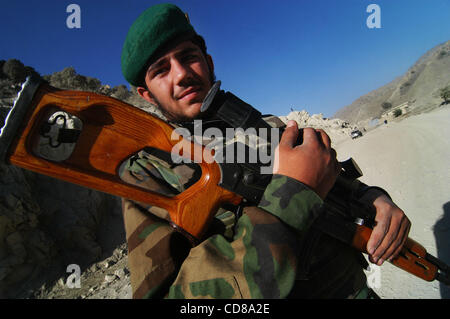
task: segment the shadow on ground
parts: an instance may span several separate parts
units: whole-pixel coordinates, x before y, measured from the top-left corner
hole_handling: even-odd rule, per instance
[[[436,242],[437,252],[437,257],[448,265],[450,265],[450,201],[443,205],[443,214],[442,218],[437,221],[434,226],[433,230]],[[440,287],[441,297],[444,299],[450,299],[450,287],[440,283]]]

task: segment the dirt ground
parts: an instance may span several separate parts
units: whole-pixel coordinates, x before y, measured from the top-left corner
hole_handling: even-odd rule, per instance
[[[405,211],[412,224],[409,237],[423,245],[429,253],[450,264],[450,105],[438,107],[430,112],[412,116],[397,122],[390,122],[375,129],[355,140],[349,139],[335,146],[340,161],[353,156],[365,175],[360,179],[365,183],[382,187],[388,191],[396,204]],[[370,273],[375,291],[383,298],[450,298],[450,288],[440,285],[438,281],[427,282],[409,274],[386,262],[379,268],[374,268]]]

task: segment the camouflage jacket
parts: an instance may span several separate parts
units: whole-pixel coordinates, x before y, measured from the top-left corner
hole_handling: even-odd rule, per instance
[[[123,200],[123,211],[129,252],[128,257],[133,293],[133,298],[340,298],[353,297],[365,287],[365,276],[362,269],[361,255],[352,248],[324,234],[313,232],[310,226],[319,215],[325,213],[322,200],[304,184],[285,176],[274,175],[257,207],[247,207],[238,219],[229,211],[219,211],[204,240],[193,249],[187,240],[170,226],[170,216],[162,209],[139,203]],[[154,177],[163,182],[158,183],[160,192],[168,197],[184,190],[195,174],[195,169],[189,166],[175,167],[157,161],[146,152],[141,152],[125,164],[119,171],[124,181],[138,186],[155,190]]]

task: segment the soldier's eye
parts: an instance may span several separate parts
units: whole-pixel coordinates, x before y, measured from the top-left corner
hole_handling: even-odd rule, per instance
[[[157,69],[153,72],[153,76],[157,76],[164,73],[168,71],[168,67],[162,67]]]
[[[197,58],[197,56],[192,54],[191,55],[187,55],[185,58],[186,61],[196,60]]]

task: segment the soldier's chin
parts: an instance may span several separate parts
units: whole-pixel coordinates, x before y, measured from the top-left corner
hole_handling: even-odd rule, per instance
[[[186,119],[192,120],[197,118],[200,114],[202,103],[200,102],[201,103],[196,103],[189,106],[185,113],[186,117]]]
[[[197,103],[187,106],[189,107],[184,108],[183,112],[178,114],[166,114],[166,117],[170,120],[176,122],[191,121],[199,117],[202,103]]]

